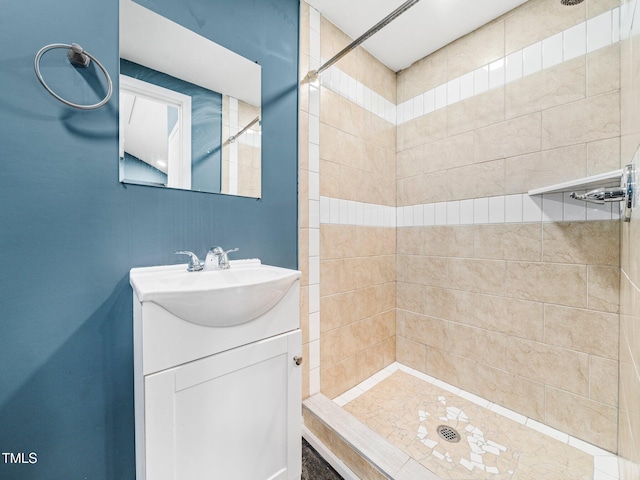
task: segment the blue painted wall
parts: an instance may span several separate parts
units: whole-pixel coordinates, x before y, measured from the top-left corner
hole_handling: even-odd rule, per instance
[[[155,0],[142,3],[177,15],[177,21],[262,65],[263,111],[263,198],[259,200],[118,184],[117,93],[107,107],[91,112],[75,111],[59,103],[42,88],[33,73],[33,57],[45,44],[77,42],[102,61],[115,80],[118,72],[118,1],[32,0],[4,3],[0,19],[3,47],[0,51],[0,393],[0,453],[37,453],[37,464],[9,465],[0,455],[0,478],[15,480],[131,479],[135,478],[132,353],[132,294],[127,280],[130,267],[178,262],[170,252],[185,248],[202,254],[213,244],[240,248],[242,257],[260,257],[266,263],[289,267],[297,266],[297,70],[298,0]],[[43,60],[43,73],[52,87],[78,101],[96,102],[100,85],[89,85],[92,72],[76,72],[68,67],[62,51],[50,51]]]

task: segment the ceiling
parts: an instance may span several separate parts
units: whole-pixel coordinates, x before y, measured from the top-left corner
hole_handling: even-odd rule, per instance
[[[365,42],[362,46],[383,63],[393,70],[398,71],[407,67],[411,64],[520,5],[528,0],[422,0]],[[406,0],[307,0],[310,4],[318,10],[329,20],[352,38],[357,38],[402,4]]]

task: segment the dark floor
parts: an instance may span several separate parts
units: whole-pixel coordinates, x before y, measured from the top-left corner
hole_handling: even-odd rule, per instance
[[[301,480],[344,480],[318,453],[310,446],[306,440],[302,439],[302,473]]]

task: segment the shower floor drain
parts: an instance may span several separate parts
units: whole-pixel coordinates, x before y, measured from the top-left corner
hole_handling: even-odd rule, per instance
[[[461,438],[458,432],[454,429],[446,425],[441,425],[437,427],[437,432],[440,437],[449,442],[454,443],[459,442]]]

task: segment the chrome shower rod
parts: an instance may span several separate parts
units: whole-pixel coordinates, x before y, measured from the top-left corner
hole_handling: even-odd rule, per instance
[[[316,70],[311,70],[308,75],[310,79],[316,79],[318,75],[338,61],[365,41],[398,17],[421,0],[408,0],[395,10],[388,15],[374,26],[355,40]]]
[[[235,135],[231,136],[230,136],[228,141],[231,143],[236,142],[234,141],[248,130],[255,124],[260,121],[260,116],[257,116],[247,125]]]

